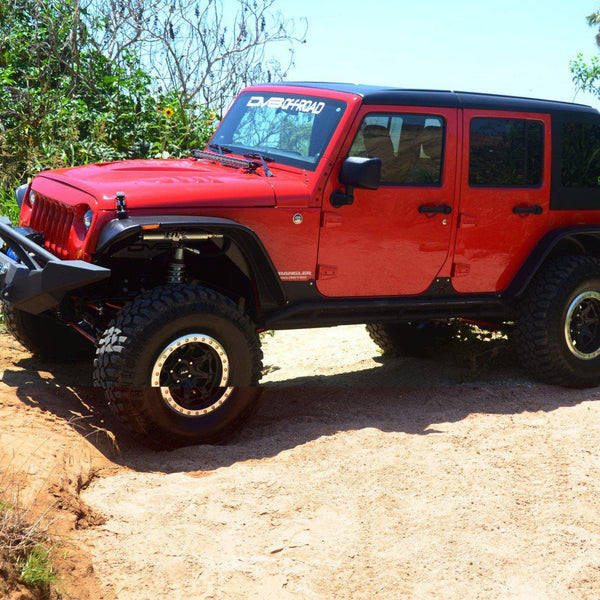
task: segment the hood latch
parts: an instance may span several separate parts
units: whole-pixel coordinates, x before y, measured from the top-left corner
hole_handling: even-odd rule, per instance
[[[124,192],[116,192],[116,214],[118,219],[126,219],[128,216],[127,209]]]

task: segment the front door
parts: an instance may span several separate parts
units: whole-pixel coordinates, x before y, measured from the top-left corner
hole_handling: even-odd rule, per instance
[[[317,276],[317,289],[327,297],[388,296],[420,294],[429,288],[447,258],[455,215],[455,177],[457,166],[457,109],[374,106],[364,106],[336,164],[325,190],[319,248]],[[382,180],[379,190],[353,189],[354,203],[337,209],[332,206],[329,199],[334,190],[343,190],[337,179],[341,164],[347,156],[367,156],[380,158],[382,162]]]

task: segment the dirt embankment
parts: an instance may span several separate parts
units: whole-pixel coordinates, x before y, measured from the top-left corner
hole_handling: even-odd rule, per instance
[[[109,470],[116,466],[106,457],[111,455],[112,436],[104,429],[105,411],[96,412],[89,404],[92,392],[85,374],[89,367],[80,364],[61,366],[45,364],[36,360],[8,335],[0,332],[0,495],[6,501],[28,511],[27,519],[33,523],[40,519],[40,527],[50,529],[54,546],[53,561],[62,578],[57,590],[67,598],[90,600],[103,597],[100,585],[94,574],[90,553],[76,539],[74,533],[83,528],[101,523],[105,519],[82,502],[79,494],[103,468]],[[16,586],[13,581],[6,581],[15,599],[28,598],[22,587]]]
[[[86,555],[98,579],[87,573],[92,598],[372,598],[598,598],[600,594],[600,414],[597,390],[567,390],[534,384],[508,361],[495,365],[493,360],[458,364],[450,352],[434,360],[400,359],[383,361],[361,327],[346,327],[313,331],[281,332],[265,340],[266,398],[257,417],[231,445],[188,448],[170,452],[149,452],[130,443],[91,390],[66,385],[82,378],[83,366],[72,371],[38,364],[3,336],[0,443],[28,458],[27,477],[40,481],[54,481],[59,473],[68,491],[86,488],[72,496],[86,503],[66,512],[70,521],[69,543],[79,548],[74,566],[85,571]],[[69,497],[57,487],[58,498]]]

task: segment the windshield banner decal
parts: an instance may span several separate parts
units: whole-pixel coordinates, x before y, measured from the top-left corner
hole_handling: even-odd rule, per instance
[[[306,113],[311,113],[317,115],[321,113],[325,106],[324,102],[319,102],[303,98],[294,98],[272,97],[266,99],[262,96],[252,96],[247,103],[247,107],[264,107],[301,112]]]

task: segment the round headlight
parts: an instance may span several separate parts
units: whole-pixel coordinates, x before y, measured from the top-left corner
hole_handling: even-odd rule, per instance
[[[33,207],[35,203],[36,197],[35,192],[32,190],[31,189],[29,196],[29,204]]]
[[[88,209],[84,215],[83,219],[83,223],[88,231],[91,226],[94,214],[92,210]]]

